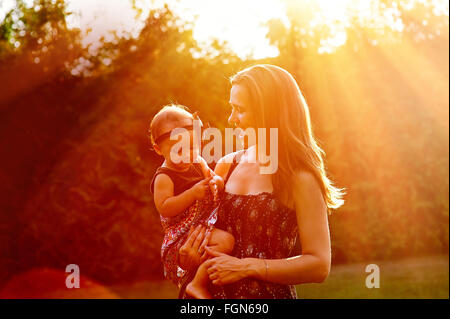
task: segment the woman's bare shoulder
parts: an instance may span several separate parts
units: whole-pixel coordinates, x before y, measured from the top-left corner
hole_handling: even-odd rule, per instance
[[[220,159],[219,160],[217,163],[217,164],[222,163],[231,164],[236,156],[242,151],[237,151],[235,152],[234,152],[227,154]]]
[[[318,210],[326,212],[327,210],[325,200],[319,181],[316,176],[312,172],[303,170],[296,173],[293,177],[293,195],[294,203],[299,206],[303,207],[303,214],[309,214]],[[314,213],[313,215],[318,215]]]
[[[294,173],[292,177],[292,180],[295,186],[298,187],[305,189],[306,188],[320,188],[317,178],[313,173],[307,170],[300,170]]]
[[[315,175],[311,172],[306,170],[298,171],[292,176],[292,196],[295,202],[301,202],[306,203],[319,201],[323,201],[323,196],[321,187],[319,181]]]

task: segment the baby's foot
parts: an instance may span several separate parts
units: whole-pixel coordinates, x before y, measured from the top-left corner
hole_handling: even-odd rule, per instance
[[[186,293],[191,296],[197,299],[212,299],[212,297],[209,292],[206,288],[201,286],[202,285],[197,285],[193,282],[191,282],[187,285],[186,289]]]

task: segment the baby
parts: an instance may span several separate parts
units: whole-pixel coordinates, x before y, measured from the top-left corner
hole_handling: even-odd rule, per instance
[[[224,186],[222,178],[216,175],[208,166],[205,160],[199,156],[199,148],[194,147],[195,130],[193,130],[195,116],[185,110],[184,106],[176,105],[169,105],[162,108],[154,117],[150,126],[150,134],[154,150],[166,160],[157,170],[151,184],[155,205],[159,213],[164,232],[164,239],[161,249],[165,277],[178,284],[183,271],[178,267],[178,251],[186,239],[191,226],[205,225],[211,232],[208,245],[211,249],[228,254],[232,252],[234,244],[234,237],[227,232],[213,227],[217,219],[217,199],[218,191],[222,190]],[[194,278],[185,290],[188,294],[198,299],[212,298],[207,288],[209,278],[205,267],[199,267]],[[185,128],[189,133],[189,154],[183,154],[182,149],[174,146],[180,141],[170,139],[171,130]]]

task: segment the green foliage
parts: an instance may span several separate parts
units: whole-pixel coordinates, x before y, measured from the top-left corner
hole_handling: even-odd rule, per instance
[[[29,50],[37,50],[49,43],[55,42],[56,39],[66,36],[68,32],[65,17],[70,14],[66,12],[66,4],[64,0],[58,0],[54,1],[48,0],[35,0],[29,8],[23,0],[17,0],[15,8],[9,11],[0,25],[0,58],[4,58],[9,56],[9,54],[15,54]]]

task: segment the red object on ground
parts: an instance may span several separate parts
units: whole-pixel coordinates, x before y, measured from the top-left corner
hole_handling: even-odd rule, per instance
[[[104,286],[91,280],[84,276],[80,276],[80,288],[66,288],[66,278],[71,274],[60,270],[45,268],[37,268],[15,276],[0,290],[0,299],[118,299],[119,297]]]

